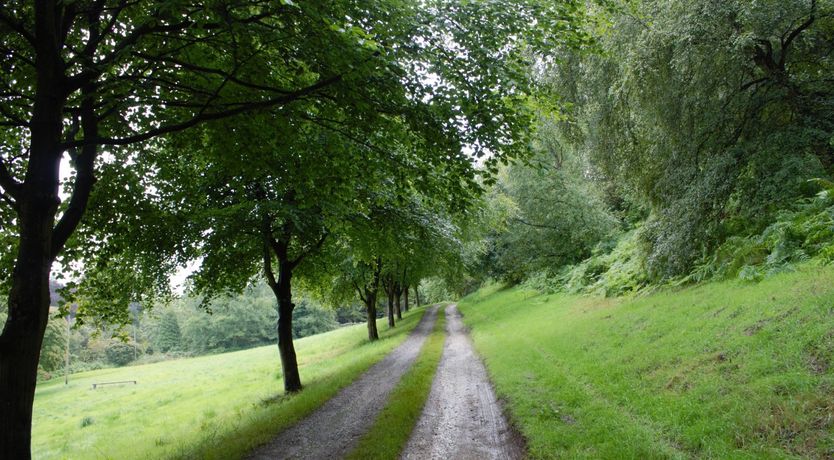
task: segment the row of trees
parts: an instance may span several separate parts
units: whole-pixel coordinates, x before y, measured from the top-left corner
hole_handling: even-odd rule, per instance
[[[0,10],[0,128],[0,179],[3,252],[0,273],[8,298],[8,315],[0,340],[0,452],[15,458],[28,459],[36,370],[50,306],[48,282],[55,261],[69,278],[64,303],[77,305],[79,321],[128,322],[127,304],[167,291],[169,273],[190,260],[202,261],[193,279],[194,290],[208,301],[223,291],[238,291],[258,277],[266,282],[278,302],[278,338],[286,390],[301,389],[292,340],[293,282],[319,287],[336,278],[350,278],[343,285],[376,297],[380,282],[405,269],[408,257],[426,257],[420,238],[456,235],[455,224],[479,190],[478,174],[463,147],[477,157],[490,153],[485,170],[494,171],[499,160],[523,153],[534,91],[527,71],[530,61],[555,41],[583,43],[572,24],[581,2],[541,3],[530,0],[503,2],[428,1],[316,2],[221,0],[197,3],[165,0],[46,0],[3,6]],[[410,267],[404,276],[420,278],[420,267]],[[72,171],[60,171],[65,155]]]

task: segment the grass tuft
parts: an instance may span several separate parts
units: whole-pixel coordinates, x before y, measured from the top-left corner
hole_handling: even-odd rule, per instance
[[[94,423],[94,419],[92,417],[86,416],[81,419],[79,426],[82,428],[92,425]]]

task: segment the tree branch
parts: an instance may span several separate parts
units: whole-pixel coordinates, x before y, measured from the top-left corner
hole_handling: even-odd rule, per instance
[[[217,120],[245,113],[280,105],[284,105],[311,94],[320,89],[340,81],[343,76],[339,75],[321,80],[314,84],[286,95],[246,104],[236,108],[210,113],[204,113],[182,122],[163,126],[130,136],[119,138],[109,138],[103,137],[87,138],[62,145],[65,149],[87,144],[108,145],[126,145],[145,141],[161,135],[185,130],[207,121]]]
[[[292,268],[296,266],[305,258],[319,250],[322,246],[327,238],[329,234],[326,230],[316,243],[311,247],[304,251],[297,257],[292,261],[291,260]]]
[[[780,68],[784,69],[789,46],[798,36],[801,33],[812,25],[815,20],[816,4],[816,0],[811,0],[811,5],[809,17],[805,22],[791,32],[785,40],[781,44],[781,50],[779,64]]]
[[[67,208],[56,225],[53,231],[51,254],[53,260],[60,253],[69,238],[78,226],[85,212],[95,181],[94,168],[97,151],[97,144],[86,144],[81,147],[81,152],[73,158],[76,169],[76,176],[71,197]],[[92,95],[94,89],[89,86],[82,89],[81,116],[81,126],[85,136],[89,135],[95,137],[98,133],[98,119],[94,109],[94,101]]]
[[[3,23],[9,26],[12,30],[16,32],[20,35],[34,47],[36,46],[35,36],[25,28],[22,22],[18,22],[7,14],[8,10],[4,7],[5,8],[0,8],[0,23]]]
[[[356,281],[352,281],[352,283],[354,287],[359,295],[360,299],[367,304],[367,300],[365,296],[363,294],[362,288],[360,288]]]
[[[229,72],[219,69],[197,65],[173,58],[161,58],[136,51],[133,55],[146,60],[154,60],[175,65],[191,71],[219,76],[224,78],[224,81],[228,81],[247,88],[276,93],[281,94],[290,94],[291,92],[286,90],[250,82],[242,80],[234,76],[235,71]]]
[[[277,292],[277,284],[272,266],[272,257],[270,251],[270,245],[272,240],[270,223],[268,214],[264,214],[263,221],[262,235],[264,240],[263,258],[264,272],[267,279],[267,283],[274,292]]]
[[[561,228],[560,227],[541,224],[532,223],[523,219],[516,217],[514,217],[510,220],[512,220],[525,225],[536,228],[539,228],[555,230],[560,230]]]
[[[19,199],[20,191],[22,187],[21,183],[16,180],[11,174],[7,167],[6,162],[0,159],[0,187],[2,187],[7,194],[16,200]]]
[[[746,83],[741,86],[739,90],[741,92],[742,92],[753,86],[758,84],[763,83],[769,80],[769,77],[766,77],[758,79]]]

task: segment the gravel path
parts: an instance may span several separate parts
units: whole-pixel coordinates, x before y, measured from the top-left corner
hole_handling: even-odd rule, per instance
[[[510,459],[524,458],[523,450],[502,414],[499,404],[489,381],[485,367],[475,352],[467,335],[455,304],[446,308],[447,335],[442,356],[426,405],[402,456],[405,459]]]
[[[416,328],[404,342],[381,361],[372,367],[361,377],[309,416],[281,433],[267,444],[254,451],[248,458],[253,459],[332,459],[344,457],[373,423],[378,413],[385,405],[389,395],[404,373],[409,369],[416,358],[424,341],[431,332],[437,313],[436,305],[428,310]]]

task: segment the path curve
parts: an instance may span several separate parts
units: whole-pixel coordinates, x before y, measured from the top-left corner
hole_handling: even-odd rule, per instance
[[[379,362],[373,366],[358,379],[300,422],[282,432],[270,442],[255,450],[248,458],[253,459],[309,459],[342,458],[352,449],[373,423],[378,413],[385,405],[391,392],[417,357],[424,341],[431,332],[435,321],[438,307],[436,306],[427,310],[420,322],[406,340]]]
[[[456,305],[446,307],[446,323],[447,335],[441,360],[427,401],[420,418],[402,455],[403,459],[518,459],[524,457],[524,451],[503,415],[484,366],[474,349],[467,335]]]

